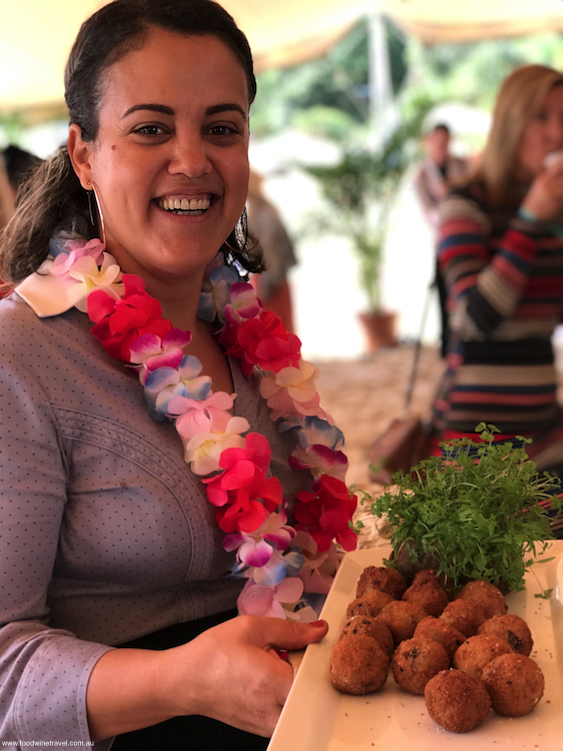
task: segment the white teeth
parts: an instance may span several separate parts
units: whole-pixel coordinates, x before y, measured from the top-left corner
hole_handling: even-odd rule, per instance
[[[210,199],[205,199],[171,198],[172,197],[159,200],[159,207],[166,211],[204,211],[208,209],[210,205]]]

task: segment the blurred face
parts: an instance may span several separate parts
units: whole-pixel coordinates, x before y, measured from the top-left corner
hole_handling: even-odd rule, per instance
[[[433,131],[428,138],[428,148],[430,157],[436,164],[441,166],[445,164],[449,155],[449,149],[450,135],[445,129],[440,128]]]
[[[517,176],[522,179],[531,180],[542,170],[544,159],[549,153],[563,149],[563,85],[556,85],[548,94],[541,108],[533,119],[527,126],[522,135],[518,150],[518,167]]]
[[[130,53],[113,65],[105,75],[99,120],[101,125],[96,140],[91,143],[81,142],[79,126],[70,126],[69,151],[83,188],[91,189],[90,181],[96,185],[103,211],[107,246],[125,272],[141,274],[150,287],[150,277],[166,282],[180,281],[203,269],[231,232],[244,208],[248,179],[248,93],[244,70],[231,50],[218,38],[211,36],[186,36],[155,28],[150,31],[143,47]]]

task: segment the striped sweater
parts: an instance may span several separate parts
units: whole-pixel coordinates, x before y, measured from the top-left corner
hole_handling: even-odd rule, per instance
[[[445,280],[452,333],[445,372],[434,406],[434,423],[442,440],[465,435],[475,436],[474,429],[481,420],[494,425],[501,430],[500,439],[521,435],[534,439],[527,451],[540,469],[563,468],[563,414],[557,400],[557,381],[551,337],[563,314],[563,223],[530,222],[518,208],[526,191],[515,189],[504,207],[493,211],[487,210],[484,194],[477,184],[452,191],[442,204],[438,254],[440,267]]]

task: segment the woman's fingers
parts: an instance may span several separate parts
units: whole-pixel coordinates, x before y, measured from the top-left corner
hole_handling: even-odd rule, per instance
[[[310,624],[250,616],[240,616],[208,630],[189,643],[169,651],[169,673],[166,677],[167,692],[174,704],[174,714],[204,714],[244,730],[268,737],[272,733],[293,681],[293,667],[283,659],[284,652],[302,648],[323,638],[329,628],[325,622]]]

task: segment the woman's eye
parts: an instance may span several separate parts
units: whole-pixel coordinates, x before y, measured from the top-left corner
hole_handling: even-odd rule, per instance
[[[163,131],[162,127],[155,125],[144,125],[134,129],[134,133],[145,136],[155,136],[162,135]]]
[[[229,135],[237,133],[238,131],[231,127],[226,125],[215,125],[210,130],[210,134],[218,136]]]

